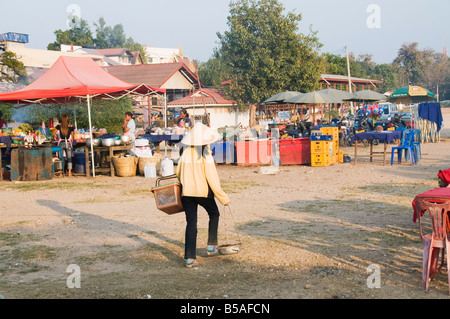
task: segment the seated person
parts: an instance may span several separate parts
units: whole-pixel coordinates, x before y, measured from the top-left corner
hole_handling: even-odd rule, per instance
[[[189,119],[189,115],[185,109],[182,109],[180,112],[180,118],[177,120],[176,125],[182,127],[192,127],[192,122],[190,118]]]

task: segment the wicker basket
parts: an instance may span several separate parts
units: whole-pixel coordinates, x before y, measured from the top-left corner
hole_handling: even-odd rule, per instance
[[[160,185],[160,181],[165,179],[176,178],[176,175],[170,175],[170,176],[158,178],[155,186],[151,190],[154,194],[157,208],[165,213],[170,215],[184,211],[181,201],[181,185],[178,181],[169,183],[168,184]]]
[[[115,172],[117,176],[126,177],[136,176],[137,164],[137,160],[139,159],[135,156],[129,156],[125,157],[113,156],[112,161],[114,166]]]
[[[139,171],[140,175],[145,175],[145,166],[147,163],[148,162],[153,166],[156,168],[156,172],[159,172],[161,167],[161,162],[162,156],[158,154],[155,154],[151,157],[139,157],[138,166]]]
[[[92,132],[94,138],[99,138],[103,135],[107,133],[101,132]]]

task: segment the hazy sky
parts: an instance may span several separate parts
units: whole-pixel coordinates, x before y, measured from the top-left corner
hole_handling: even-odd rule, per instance
[[[205,62],[211,57],[214,48],[218,46],[217,32],[222,33],[228,29],[227,20],[229,13],[229,0],[146,0],[123,1],[109,0],[77,0],[69,1],[43,0],[35,1],[25,0],[11,1],[0,0],[2,16],[0,20],[0,33],[16,32],[29,34],[30,41],[26,46],[31,48],[46,49],[47,44],[55,40],[54,31],[58,29],[67,30],[67,18],[72,8],[79,8],[81,17],[89,22],[94,33],[93,22],[98,21],[99,17],[104,17],[106,24],[111,26],[121,23],[127,36],[131,36],[137,42],[157,47],[177,48],[181,45],[183,52],[191,58]],[[346,44],[355,55],[367,53],[372,54],[376,63],[391,63],[402,44],[406,42],[418,42],[420,49],[430,48],[442,53],[444,47],[450,45],[450,0],[326,0],[316,1],[294,0],[281,0],[286,12],[294,10],[304,16],[299,26],[299,32],[308,33],[310,25],[318,34],[319,39],[323,46],[322,51],[344,56]]]

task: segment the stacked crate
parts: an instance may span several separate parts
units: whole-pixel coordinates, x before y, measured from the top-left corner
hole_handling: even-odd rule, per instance
[[[321,131],[323,135],[331,135],[333,138],[333,150],[332,155],[330,160],[331,164],[335,164],[339,162],[339,128],[337,127],[321,127],[320,130]]]
[[[333,155],[333,135],[318,135],[316,136],[311,136],[310,139],[311,148],[310,146],[311,156],[311,166],[327,166],[331,165],[331,158]]]

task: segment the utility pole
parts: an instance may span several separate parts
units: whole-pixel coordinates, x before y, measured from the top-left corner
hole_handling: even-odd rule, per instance
[[[348,80],[348,89],[349,93],[352,93],[352,85],[351,80],[350,67],[349,58],[348,47],[346,44],[346,56],[347,62]],[[354,113],[353,106],[353,102],[350,102],[350,110],[352,114]]]

